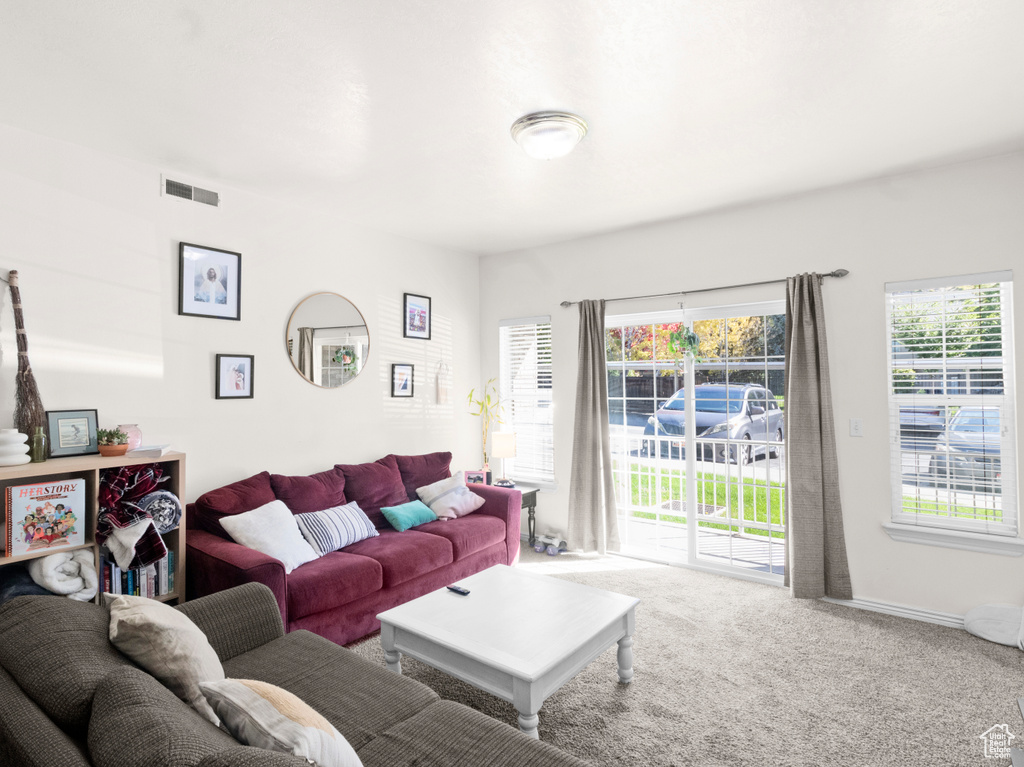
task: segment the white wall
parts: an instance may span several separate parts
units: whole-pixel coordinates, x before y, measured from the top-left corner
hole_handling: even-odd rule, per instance
[[[476,422],[461,406],[459,394],[479,385],[478,270],[477,257],[428,246],[345,223],[343,210],[335,216],[311,212],[211,183],[223,195],[221,209],[159,195],[161,170],[178,179],[172,168],[148,167],[0,125],[0,274],[19,269],[32,364],[47,410],[97,408],[101,427],[137,421],[147,444],[167,442],[188,454],[186,499],[263,469],[283,473],[307,473],[339,463],[372,460],[386,454],[452,450],[455,468],[480,464]],[[353,382],[335,391],[313,387],[295,372],[285,350],[286,323],[293,308],[303,297],[316,291],[336,291],[353,301],[365,315],[371,336],[370,367]],[[177,316],[179,240],[242,253],[242,296],[241,322]],[[214,354],[255,354],[254,400],[214,400]],[[0,284],[0,426],[12,426],[16,350],[9,292]],[[433,297],[433,341],[401,338],[402,292],[413,292]],[[390,366],[394,361],[415,364],[415,399],[390,398]],[[452,404],[436,406],[432,381],[440,359],[452,366]]]
[[[850,276],[824,285],[845,524],[855,597],[959,614],[985,600],[1024,604],[1024,559],[892,542],[880,526],[890,518],[890,498],[884,310],[884,282],[1016,267],[1018,284],[1015,332],[1018,386],[1024,386],[1024,278],[1024,153],[857,184],[774,202],[637,228],[551,246],[484,258],[481,266],[482,378],[498,375],[497,328],[500,319],[551,314],[553,338],[557,493],[540,495],[537,528],[566,530],[575,388],[577,310],[559,308],[561,300],[628,296],[780,278],[803,272],[849,268]],[[688,307],[784,298],[784,285],[692,296]],[[611,304],[609,314],[678,308],[677,298]],[[849,418],[863,418],[865,437],[849,438]]]

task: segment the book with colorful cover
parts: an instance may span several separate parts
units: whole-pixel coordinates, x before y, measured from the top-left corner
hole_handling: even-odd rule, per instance
[[[75,478],[6,487],[7,556],[15,556],[49,550],[57,550],[85,543],[85,504],[86,482],[84,478]]]

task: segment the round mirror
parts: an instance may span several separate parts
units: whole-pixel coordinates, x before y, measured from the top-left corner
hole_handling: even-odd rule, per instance
[[[304,379],[315,385],[327,388],[336,388],[350,381],[360,373],[366,363],[369,350],[369,336],[365,320],[355,305],[339,294],[327,292],[313,294],[302,300],[293,311],[289,320],[286,335],[286,347],[293,366]]]

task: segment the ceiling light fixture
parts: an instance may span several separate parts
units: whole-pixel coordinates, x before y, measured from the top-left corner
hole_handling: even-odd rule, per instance
[[[568,155],[588,132],[587,123],[579,116],[565,112],[549,111],[528,114],[515,121],[511,127],[511,134],[514,139],[530,157],[537,159],[551,159]]]

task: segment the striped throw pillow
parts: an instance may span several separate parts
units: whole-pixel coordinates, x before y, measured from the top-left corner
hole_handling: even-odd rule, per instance
[[[315,512],[301,513],[294,516],[303,536],[313,549],[321,556],[340,549],[362,540],[379,535],[377,530],[355,501],[344,505]]]

